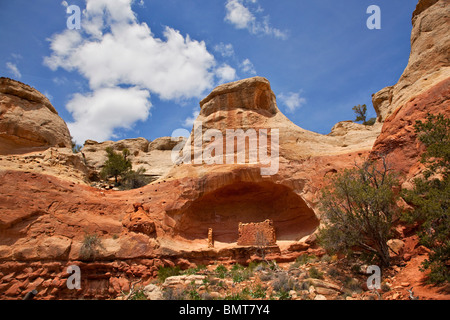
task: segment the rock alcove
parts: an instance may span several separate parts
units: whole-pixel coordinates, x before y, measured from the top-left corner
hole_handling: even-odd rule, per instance
[[[247,182],[237,181],[209,192],[194,200],[181,212],[175,213],[178,217],[174,230],[177,234],[187,240],[206,239],[209,227],[213,229],[215,242],[234,243],[238,241],[238,227],[239,223],[261,222],[267,219],[273,220],[277,240],[297,241],[303,237],[311,234],[318,226],[319,222],[313,210],[309,208],[305,201],[290,188],[284,185],[271,182]]]

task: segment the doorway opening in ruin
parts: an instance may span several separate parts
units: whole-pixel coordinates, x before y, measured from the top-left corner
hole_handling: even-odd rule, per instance
[[[273,221],[277,240],[284,240],[295,241],[312,233],[318,227],[319,222],[313,210],[307,206],[304,200],[289,187],[271,182],[236,182],[206,194],[192,202],[190,206],[182,212],[175,227],[176,234],[188,240],[207,239],[209,228],[213,229],[214,241],[229,243],[237,242],[239,234],[238,229],[239,223],[261,222],[269,219]]]

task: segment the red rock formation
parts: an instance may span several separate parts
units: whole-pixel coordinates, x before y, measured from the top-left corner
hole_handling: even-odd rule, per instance
[[[402,180],[410,179],[416,175],[422,167],[420,163],[420,155],[424,152],[424,147],[417,139],[417,135],[414,129],[415,122],[419,120],[425,121],[428,113],[435,114],[441,113],[450,118],[450,77],[432,87],[428,90],[410,99],[411,100],[400,107],[390,116],[385,121],[382,131],[375,143],[372,152],[372,156],[385,155],[392,167],[402,175]]]
[[[269,219],[273,222],[278,247],[274,246],[270,256],[281,261],[293,261],[301,251],[314,246],[313,241],[306,241],[320,224],[320,213],[317,208],[317,196],[329,176],[344,168],[352,167],[355,161],[361,161],[371,153],[374,158],[378,153],[387,154],[392,166],[410,178],[420,169],[418,162],[422,147],[417,143],[413,127],[415,120],[424,119],[427,112],[449,114],[448,54],[441,50],[447,46],[447,35],[442,33],[442,23],[436,25],[435,21],[447,21],[445,1],[429,1],[421,0],[414,14],[413,42],[410,63],[398,84],[373,96],[384,124],[370,128],[343,122],[335,126],[329,135],[323,136],[297,127],[278,110],[275,97],[266,79],[257,77],[220,86],[201,102],[202,110],[197,120],[202,122],[203,130],[191,132],[190,147],[194,146],[195,138],[212,128],[225,135],[227,129],[279,129],[278,155],[273,158],[279,168],[272,176],[261,173],[262,164],[257,161],[248,164],[250,143],[242,150],[231,148],[230,154],[245,153],[246,163],[185,163],[174,165],[166,176],[142,188],[128,191],[102,191],[83,184],[83,179],[76,175],[67,180],[63,164],[57,163],[61,170],[36,171],[33,167],[22,168],[26,161],[0,168],[0,298],[19,298],[32,289],[39,289],[38,298],[109,298],[129,289],[132,281],[142,278],[146,284],[156,276],[159,267],[178,264],[188,268],[193,263],[207,264],[219,261],[249,262],[255,251],[252,247],[238,247],[239,223],[256,223]],[[19,86],[24,105],[31,106],[40,112],[57,116],[41,97],[37,108],[36,94],[23,86]],[[69,290],[66,285],[67,267],[72,264],[79,265],[83,276],[80,290]],[[99,240],[94,261],[85,261],[81,254],[86,235],[96,235]],[[31,143],[21,129],[13,132],[28,146],[46,146],[61,142],[52,135],[42,134],[42,139]],[[2,94],[2,108],[7,105],[7,111],[0,116],[0,127],[14,128],[6,117],[13,100],[19,97],[15,90]],[[428,48],[432,63],[426,63],[427,55],[417,51],[430,43],[429,31],[436,37],[435,45]],[[214,248],[208,248],[208,230],[213,228]],[[154,143],[154,150],[167,152],[164,142]],[[136,147],[136,157],[149,146],[143,139],[144,149]],[[17,151],[19,144],[3,148],[9,152]],[[202,140],[200,146],[202,151],[212,141]],[[193,156],[199,151],[192,148],[185,156]],[[62,145],[70,142],[63,132]],[[273,131],[267,132],[272,146]],[[95,143],[88,143],[84,148],[93,147]],[[15,163],[12,158],[1,161]]]

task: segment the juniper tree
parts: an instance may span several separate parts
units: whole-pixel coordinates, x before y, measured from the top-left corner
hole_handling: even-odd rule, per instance
[[[390,263],[389,247],[386,242],[389,240],[391,228],[397,217],[396,201],[399,196],[393,191],[398,182],[388,168],[384,157],[379,161],[366,161],[362,165],[336,173],[331,179],[330,184],[322,190],[320,201],[320,207],[323,214],[323,226],[319,231],[319,240],[325,249],[332,252],[345,252],[356,248],[377,257],[383,267],[388,267]]]
[[[364,103],[362,106],[360,105],[355,106],[351,109],[355,112],[356,116],[355,122],[360,122],[361,120],[363,125],[368,125],[370,126],[374,124],[376,120],[376,118],[369,118],[371,119],[367,120],[367,107]]]
[[[118,177],[123,175],[130,171],[132,167],[131,161],[126,157],[130,154],[128,149],[123,149],[121,154],[114,151],[110,146],[106,150],[107,155],[107,159],[101,171],[101,176],[105,179],[111,176],[115,178],[115,183],[118,184]]]

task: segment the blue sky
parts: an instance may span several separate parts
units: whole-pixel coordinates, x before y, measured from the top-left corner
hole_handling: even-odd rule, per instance
[[[82,144],[88,138],[99,141],[141,137],[151,140],[163,136],[170,136],[175,129],[184,128],[190,130],[201,100],[216,86],[222,83],[258,75],[270,80],[280,110],[300,127],[327,135],[335,122],[354,119],[352,107],[358,104],[368,104],[369,116],[375,116],[370,96],[387,85],[395,85],[407,64],[410,50],[411,16],[418,0],[317,0],[313,1],[295,0],[70,0],[63,1],[47,0],[0,0],[0,38],[3,44],[0,53],[0,75],[16,79],[34,87],[46,95],[66,122],[77,143]],[[68,30],[66,21],[71,16],[65,12],[70,5],[77,5],[82,10],[80,30]],[[370,15],[365,12],[370,5],[377,5],[381,10],[381,29],[367,29],[366,22]]]

